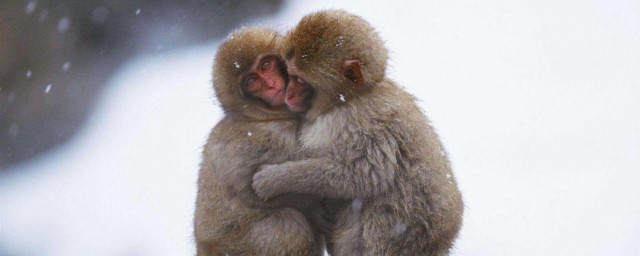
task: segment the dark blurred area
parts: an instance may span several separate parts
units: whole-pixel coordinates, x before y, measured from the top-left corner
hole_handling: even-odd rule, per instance
[[[114,71],[129,58],[135,54],[153,51],[161,51],[191,44],[207,42],[225,36],[232,29],[256,17],[275,14],[283,7],[283,0],[196,0],[192,1],[142,0],[135,1],[127,0],[108,1],[86,0],[52,1],[10,1],[0,1],[0,171],[6,170],[9,165],[27,161],[68,141],[81,127],[94,108],[94,104]]]

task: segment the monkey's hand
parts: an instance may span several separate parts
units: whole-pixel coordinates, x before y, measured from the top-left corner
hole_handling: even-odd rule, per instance
[[[263,165],[259,167],[257,172],[253,177],[252,187],[261,199],[269,199],[280,194],[291,193],[308,194],[322,198],[350,199],[371,197],[386,193],[393,183],[394,175],[394,161],[383,161],[382,166],[374,166],[367,168],[372,172],[364,172],[360,169],[341,164],[328,157],[322,157],[286,162],[273,165]],[[368,162],[363,164],[372,164]]]
[[[280,179],[278,177],[278,165],[266,164],[259,166],[255,175],[254,173],[252,186],[259,198],[266,201],[271,198],[280,194],[284,193],[284,191],[279,191],[279,187],[278,184]]]

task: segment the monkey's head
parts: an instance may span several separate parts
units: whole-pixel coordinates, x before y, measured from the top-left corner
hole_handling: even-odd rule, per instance
[[[286,102],[290,110],[294,112],[306,112],[306,119],[313,119],[325,112],[367,92],[373,86],[385,79],[388,56],[387,50],[382,39],[371,25],[360,17],[341,10],[328,10],[318,12],[305,16],[294,29],[286,35],[280,51],[286,62],[289,75]]]
[[[215,93],[225,113],[235,113],[256,120],[269,120],[291,118],[292,114],[286,108],[284,101],[286,83],[287,79],[286,68],[283,61],[278,54],[277,50],[282,42],[282,36],[274,30],[266,28],[245,28],[231,33],[227,40],[219,47],[215,60],[213,74],[213,82]]]

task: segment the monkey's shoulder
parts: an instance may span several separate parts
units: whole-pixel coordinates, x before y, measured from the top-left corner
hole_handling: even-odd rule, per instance
[[[317,152],[321,155],[332,148],[347,144],[362,145],[362,140],[369,140],[372,136],[387,132],[386,126],[391,117],[395,115],[392,110],[382,110],[371,107],[355,104],[336,108],[318,117],[315,120],[306,122],[301,126],[299,140],[305,150]]]
[[[276,149],[286,149],[295,146],[296,142],[295,140],[297,124],[294,120],[285,119],[281,120],[263,121],[253,121],[244,119],[225,117],[213,128],[209,136],[208,144],[214,144],[223,145],[228,150],[239,149],[253,151],[262,151]]]
[[[391,83],[388,87],[373,92],[351,101],[320,116],[311,122],[304,122],[301,128],[300,139],[303,147],[312,151],[331,148],[356,148],[362,147],[372,143],[379,144],[383,142],[387,144],[414,139],[420,141],[425,139],[422,134],[430,130],[426,117],[419,108],[413,96]],[[345,143],[352,146],[344,147]]]
[[[416,97],[391,81],[386,81],[381,83],[379,88],[356,107],[353,111],[356,115],[369,117],[367,121],[383,126],[386,129],[393,128],[389,131],[411,129],[430,129],[428,123],[428,119],[422,109],[418,106]]]

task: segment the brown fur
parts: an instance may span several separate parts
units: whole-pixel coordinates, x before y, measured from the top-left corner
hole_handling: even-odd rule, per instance
[[[312,198],[291,194],[286,194],[265,202],[257,197],[250,186],[253,174],[259,165],[267,163],[277,163],[292,160],[298,150],[295,138],[297,123],[291,114],[283,108],[273,110],[262,102],[246,96],[240,88],[242,74],[263,54],[274,54],[277,46],[281,43],[282,37],[273,30],[258,28],[240,30],[232,34],[227,41],[220,46],[215,60],[214,73],[214,86],[216,94],[226,115],[213,129],[205,146],[199,176],[194,228],[198,255],[321,255],[324,242],[306,216],[319,213],[314,207],[316,201]]]
[[[310,109],[305,115],[299,133],[299,140],[309,159],[262,166],[254,176],[253,187],[262,198],[269,198],[286,193],[306,193],[336,200],[327,202],[337,208],[328,249],[332,255],[447,255],[462,225],[463,203],[444,148],[427,118],[419,108],[414,97],[385,77],[387,51],[381,38],[367,22],[361,18],[343,11],[323,11],[306,16],[285,38],[282,51],[288,63],[291,76],[303,78],[314,90]],[[361,65],[364,83],[358,84],[341,70],[341,64],[356,59]]]

